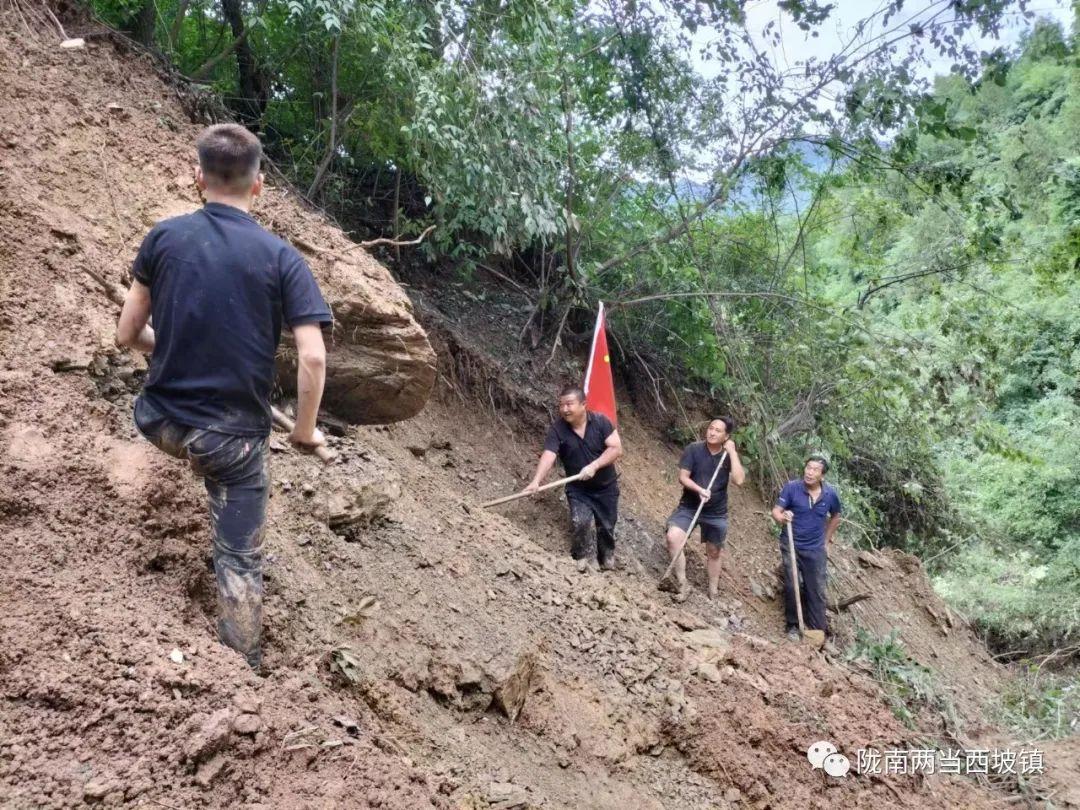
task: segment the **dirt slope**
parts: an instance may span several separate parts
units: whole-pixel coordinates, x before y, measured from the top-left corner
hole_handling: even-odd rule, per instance
[[[490,514],[477,503],[520,485],[533,461],[551,381],[525,384],[526,362],[493,352],[499,325],[514,314],[444,294],[440,312],[418,300],[441,357],[435,397],[421,414],[397,425],[351,429],[335,440],[341,462],[328,469],[277,444],[267,546],[267,677],[256,677],[213,637],[214,594],[201,489],[182,467],[135,437],[129,414],[144,364],[110,345],[116,309],[89,277],[69,266],[72,237],[54,230],[50,195],[64,193],[88,210],[109,208],[108,194],[66,166],[68,133],[105,128],[131,155],[153,144],[131,143],[98,113],[116,102],[129,110],[132,132],[167,131],[179,113],[164,94],[155,113],[140,102],[153,77],[144,64],[103,44],[76,57],[7,33],[0,54],[0,82],[10,88],[34,81],[67,88],[67,96],[37,99],[31,121],[0,116],[0,230],[0,702],[0,806],[15,808],[105,806],[314,808],[351,807],[555,808],[872,807],[886,801],[909,807],[990,807],[1003,797],[982,784],[961,778],[826,779],[805,762],[806,746],[825,737],[848,753],[869,743],[907,747],[917,736],[893,718],[873,680],[803,647],[781,642],[777,602],[751,593],[770,576],[774,553],[752,492],[733,500],[733,555],[721,606],[696,596],[678,610],[654,588],[662,556],[656,538],[673,496],[673,453],[626,407],[622,425],[628,449],[617,572],[576,575],[565,551],[563,506],[556,496]],[[908,561],[888,556],[881,569],[843,554],[855,586],[875,589],[864,620],[884,622],[899,605],[914,639],[941,632],[919,600],[940,612]],[[92,233],[74,232],[119,263],[130,257],[141,222],[103,215]],[[933,647],[991,682],[995,677],[957,622]],[[491,705],[514,670],[529,672],[524,709],[514,723]],[[46,132],[32,158],[16,132]],[[162,205],[188,203],[180,189],[165,187]],[[884,590],[908,568],[906,585]],[[101,77],[129,77],[117,87]]]

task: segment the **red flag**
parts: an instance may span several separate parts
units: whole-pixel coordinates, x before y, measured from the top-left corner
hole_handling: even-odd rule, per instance
[[[589,363],[587,368],[583,386],[586,396],[586,405],[589,410],[604,414],[612,422],[613,426],[617,426],[617,419],[614,389],[610,358],[607,345],[604,307],[601,301],[595,327]]]

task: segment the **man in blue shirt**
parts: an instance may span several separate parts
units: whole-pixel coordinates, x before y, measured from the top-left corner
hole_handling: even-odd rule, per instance
[[[836,491],[823,480],[828,468],[828,461],[823,456],[812,456],[805,461],[803,479],[789,481],[783,488],[772,511],[772,517],[781,526],[780,547],[783,562],[786,630],[789,638],[796,640],[800,637],[797,612],[792,584],[792,564],[786,533],[786,524],[792,524],[797,569],[800,580],[801,599],[805,626],[809,629],[827,631],[826,603],[827,561],[827,547],[832,541],[839,522],[842,507]]]
[[[133,279],[117,326],[117,344],[151,354],[146,384],[134,408],[134,421],[141,434],[166,453],[188,461],[192,470],[203,478],[208,498],[221,617],[218,628],[222,641],[245,656],[254,669],[261,665],[262,581],[261,552],[269,484],[268,457],[274,360],[283,323],[292,330],[298,352],[298,403],[296,425],[289,438],[294,445],[309,452],[326,442],[315,424],[325,378],[325,348],[321,331],[333,318],[308,267],[295,249],[262,228],[247,212],[262,188],[261,144],[253,134],[237,124],[208,127],[196,141],[199,161],[195,179],[207,202],[200,211],[159,222],[144,239],[133,264]]]

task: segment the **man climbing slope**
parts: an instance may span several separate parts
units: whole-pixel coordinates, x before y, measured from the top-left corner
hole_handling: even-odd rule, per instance
[[[827,568],[827,545],[831,543],[840,519],[841,503],[836,491],[823,480],[828,468],[828,461],[823,456],[811,456],[805,461],[803,477],[788,482],[783,488],[772,511],[772,517],[781,527],[780,546],[784,571],[785,620],[787,636],[796,641],[800,636],[792,578],[792,564],[797,565],[804,618],[806,627],[827,632],[826,600]],[[786,533],[787,523],[792,524],[796,561],[791,560]]]
[[[587,410],[584,393],[580,387],[571,385],[563,388],[559,396],[559,418],[549,429],[534,477],[524,492],[535,492],[552,469],[558,457],[568,477],[581,473],[581,479],[566,486],[571,526],[571,554],[581,572],[587,570],[591,528],[595,523],[596,553],[601,570],[614,569],[615,526],[617,519],[619,489],[613,464],[622,454],[621,440],[617,431],[605,415]]]
[[[271,428],[270,398],[276,350],[283,321],[293,332],[298,354],[296,426],[289,438],[295,446],[310,451],[326,442],[315,424],[325,379],[325,349],[321,328],[332,316],[307,265],[295,249],[265,230],[248,214],[253,200],[262,190],[261,144],[253,134],[237,124],[209,126],[197,139],[198,163],[196,182],[207,202],[200,211],[159,222],[144,239],[133,264],[134,280],[127,294],[117,328],[116,343],[151,354],[147,380],[133,412],[138,431],[162,451],[188,462],[207,488],[221,617],[218,628],[222,641],[245,656],[252,668],[260,667],[263,580],[261,551],[269,486],[268,439]]]
[[[735,424],[729,417],[720,417],[709,421],[704,441],[692,443],[685,448],[679,463],[679,481],[683,488],[683,494],[675,510],[668,519],[666,538],[671,558],[679,557],[674,565],[676,581],[675,602],[685,601],[687,592],[685,544],[689,541],[687,531],[700,504],[701,510],[696,524],[706,548],[706,561],[709,599],[716,599],[723,562],[722,555],[728,527],[728,488],[729,480],[740,486],[745,482],[745,471],[731,435]]]

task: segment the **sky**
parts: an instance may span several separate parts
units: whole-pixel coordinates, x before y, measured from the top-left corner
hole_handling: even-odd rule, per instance
[[[746,4],[747,28],[754,35],[760,46],[782,67],[792,67],[810,57],[825,59],[838,51],[852,36],[855,23],[886,3],[864,0],[832,0],[834,7],[829,18],[818,30],[819,35],[816,39],[800,30],[787,15],[779,10],[775,0],[751,0]],[[1009,46],[1017,44],[1023,32],[1030,28],[1033,21],[1025,19],[1015,8],[1007,12],[1003,20],[1001,41],[980,37],[976,31],[969,31],[965,38],[967,43],[981,50],[989,50],[1002,45]],[[1027,10],[1039,17],[1048,17],[1060,22],[1067,33],[1072,20],[1072,12],[1068,0],[1031,0]],[[928,78],[949,72],[950,61],[935,54],[929,54],[929,63],[921,67],[921,77]],[[760,32],[769,21],[775,21],[782,33],[782,46],[776,49]],[[914,4],[908,3],[909,8],[918,9],[929,5],[932,0],[923,0]],[[699,61],[699,67],[705,75],[709,74],[711,66]],[[899,16],[912,16],[911,10]]]

